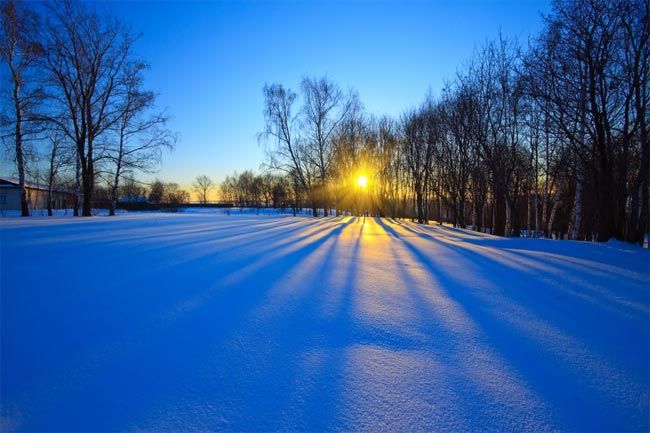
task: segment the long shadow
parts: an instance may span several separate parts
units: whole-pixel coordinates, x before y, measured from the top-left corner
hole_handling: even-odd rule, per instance
[[[327,329],[329,337],[323,347],[333,354],[319,382],[333,383],[337,386],[327,386],[328,399],[324,405],[329,413],[337,414],[324,424],[308,425],[306,430],[350,430],[383,428],[389,430],[429,430],[439,428],[458,429],[464,426],[463,414],[466,407],[446,378],[440,375],[441,370],[435,366],[443,335],[435,331],[436,326],[426,321],[427,309],[421,298],[415,299],[407,306],[398,301],[402,291],[396,291],[394,286],[404,285],[405,290],[417,287],[414,280],[401,272],[397,260],[391,260],[382,255],[384,262],[376,262],[371,248],[393,248],[389,240],[381,242],[382,234],[371,231],[367,237],[361,231],[354,245],[347,275],[343,281],[349,295],[343,301],[343,308]],[[409,402],[402,401],[399,396],[405,389],[403,381],[412,383],[415,388],[422,389],[424,383],[431,387],[428,391],[439,398],[432,402],[418,401],[422,396],[410,389],[403,395]],[[402,416],[404,411],[413,410],[413,404],[426,405],[426,417],[415,419]],[[373,282],[365,280],[369,273],[381,272]],[[416,315],[395,317],[400,313],[410,312],[412,307]],[[370,230],[375,220],[368,220]],[[376,265],[381,265],[381,271],[376,270]],[[404,362],[400,367],[396,362]]]
[[[395,246],[391,246],[391,253],[395,262],[402,264],[404,266],[399,266],[397,271],[399,276],[398,280],[403,282],[405,291],[409,298],[412,309],[418,313],[419,320],[411,325],[424,331],[427,337],[438,339],[442,336],[446,336],[450,332],[458,336],[463,333],[462,329],[452,325],[441,317],[442,313],[441,309],[445,307],[431,299],[431,296],[426,296],[421,288],[430,284],[435,284],[435,282],[429,281],[424,281],[414,274],[413,267],[418,265],[415,263],[404,263],[405,257],[399,254]],[[403,241],[387,228],[381,221],[377,222],[381,225],[391,238],[399,242]],[[432,341],[426,341],[427,345],[433,344]],[[423,267],[421,272],[426,273],[426,269]],[[431,287],[430,294],[434,292],[433,287]]]
[[[285,268],[281,278],[269,280],[265,277],[265,287],[270,287],[249,310],[239,326],[233,327],[229,335],[217,343],[217,347],[225,350],[219,364],[244,363],[229,370],[229,378],[226,382],[237,382],[236,396],[226,396],[221,402],[225,408],[227,425],[237,430],[274,430],[286,428],[283,423],[291,422],[292,429],[296,429],[296,421],[308,422],[314,419],[316,406],[305,412],[303,418],[287,420],[276,416],[289,410],[296,410],[291,399],[293,392],[292,386],[298,382],[302,388],[312,381],[305,379],[306,372],[301,367],[302,348],[312,348],[320,338],[313,325],[318,320],[314,315],[315,304],[312,298],[327,288],[318,283],[324,283],[323,271],[330,269],[340,234],[355,221],[351,219],[338,225],[316,241],[303,246],[310,251],[297,260],[287,254],[278,253],[289,266]],[[295,272],[308,278],[296,282],[292,277]],[[261,400],[265,402],[261,407],[251,407],[249,403]],[[204,401],[195,401],[196,406],[206,405]],[[173,400],[169,404],[172,411],[176,405]],[[293,284],[299,284],[299,290],[294,290]],[[275,288],[283,289],[277,294]]]
[[[445,226],[416,226],[409,223],[397,222],[408,230],[423,233],[434,235],[439,239],[447,239],[480,246],[496,247],[517,254],[530,254],[539,253],[543,256],[537,259],[547,260],[554,255],[561,257],[553,264],[561,265],[568,259],[579,265],[581,269],[588,268],[594,271],[603,271],[607,273],[615,273],[628,278],[647,279],[650,274],[650,262],[648,252],[630,245],[622,247],[618,245],[599,244],[577,241],[560,241],[548,239],[514,238],[505,238],[483,234],[479,237],[470,235],[477,232]],[[614,251],[619,259],[614,267],[609,264]],[[635,276],[632,272],[642,273]],[[450,235],[451,230],[457,235]]]
[[[369,384],[361,382],[358,377],[369,373],[370,366],[358,358],[359,352],[381,351],[382,355],[402,350],[413,351],[421,350],[421,341],[411,335],[406,335],[391,328],[387,329],[379,323],[364,321],[359,306],[370,287],[362,285],[362,273],[367,271],[367,253],[363,250],[372,246],[363,242],[365,225],[360,224],[347,228],[347,233],[357,232],[338,249],[338,240],[325,252],[323,265],[314,270],[324,285],[312,290],[313,295],[307,296],[312,302],[294,306],[293,313],[281,321],[285,324],[279,333],[290,336],[291,341],[285,341],[281,347],[291,347],[289,361],[280,355],[271,364],[297,363],[302,367],[294,369],[290,392],[291,398],[283,401],[281,413],[286,413],[281,429],[307,431],[355,430],[359,428],[357,417],[364,412],[364,405],[369,403],[358,401],[359,395],[350,396],[350,391],[363,392]],[[331,271],[336,263],[343,268],[331,280],[321,272]],[[320,303],[330,306],[335,313],[322,315],[318,313]],[[290,332],[291,324],[300,324],[301,333]],[[343,256],[344,260],[334,261],[334,254]],[[335,305],[329,305],[329,298],[334,298]],[[363,287],[366,293],[360,292]]]
[[[180,253],[181,259],[173,261],[171,265],[178,265],[184,262],[189,262],[208,255],[218,254],[221,259],[229,257],[231,252],[248,251],[250,246],[259,245],[258,233],[249,229],[242,235],[238,235],[231,238],[227,236],[221,236],[214,238],[198,241],[189,241],[177,246],[181,249]],[[311,222],[300,221],[265,230],[264,245],[254,249],[256,256],[293,243],[298,243],[322,231],[327,231],[333,221],[323,221]]]
[[[9,385],[8,403],[18,402],[31,410],[20,429],[45,430],[54,426],[62,430],[89,430],[100,423],[106,429],[121,431],[152,427],[157,430],[350,430],[359,428],[344,411],[363,411],[364,401],[351,406],[345,399],[351,367],[349,356],[356,349],[374,347],[391,351],[440,351],[436,339],[359,321],[360,280],[370,244],[363,242],[363,224],[349,250],[342,237],[358,226],[352,218],[346,222],[328,221],[307,228],[300,224],[250,242],[238,243],[246,238],[234,238],[227,249],[209,249],[210,240],[199,243],[208,250],[197,257],[161,268],[159,273],[151,282],[120,274],[112,280],[117,292],[92,290],[69,311],[80,311],[78,317],[39,317],[37,304],[33,317],[20,318],[22,324],[37,318],[54,327],[52,344],[66,344],[69,350],[64,358],[50,359],[46,350],[40,359],[18,356],[3,365],[3,390]],[[550,336],[540,336],[537,330],[548,328],[531,312],[551,302],[538,287],[529,301],[512,289],[534,285],[537,278],[508,268],[504,275],[515,275],[505,283],[496,275],[484,275],[485,288],[472,288],[450,269],[444,269],[422,248],[409,240],[425,239],[484,270],[504,271],[507,266],[473,250],[444,242],[428,234],[406,237],[381,219],[376,222],[411,255],[475,323],[486,339],[481,341],[507,361],[530,387],[554,404],[554,416],[560,416],[569,428],[621,428],[608,418],[608,411],[629,416],[629,426],[647,426],[634,409],[620,409],[620,402],[610,395],[591,397],[602,390],[589,381],[579,360],[572,360],[572,339],[549,345]],[[418,317],[417,326],[425,336],[446,336],[437,329],[435,305],[429,303],[418,278],[399,266],[396,279],[403,282]],[[111,311],[92,311],[96,296],[118,297]],[[20,342],[19,353],[26,355],[44,342],[35,340]],[[566,310],[554,315],[546,311],[548,323],[558,324]],[[174,243],[166,253],[168,259],[185,248]],[[461,359],[467,374],[480,363]],[[322,315],[319,307],[329,300],[332,314]],[[576,419],[590,410],[595,411],[588,421]],[[104,254],[115,254],[122,245],[112,245]],[[520,327],[526,318],[533,318],[530,329]],[[330,279],[326,273],[334,268],[341,272]],[[457,348],[453,344],[445,348],[447,357]],[[505,319],[512,313],[521,316],[514,322]],[[456,408],[463,413],[475,406],[460,406]],[[144,298],[138,284],[147,284]],[[480,390],[466,391],[480,399]],[[462,328],[456,338],[464,345]],[[45,300],[57,299],[44,291]],[[349,256],[347,263],[339,259],[341,255]],[[177,314],[161,314],[172,308]],[[238,249],[252,252],[235,255]],[[143,258],[135,265],[148,265]],[[509,304],[522,307],[509,311]]]
[[[317,431],[355,428],[344,409],[348,403],[341,398],[346,395],[350,352],[360,347],[381,347],[391,350],[416,350],[420,348],[418,341],[391,331],[360,323],[354,309],[358,286],[359,267],[362,263],[363,225],[350,223],[344,230],[315,249],[313,253],[287,270],[287,274],[298,272],[299,282],[281,280],[269,292],[272,296],[263,298],[254,315],[248,317],[248,326],[236,329],[231,339],[235,353],[223,356],[249,360],[245,368],[231,372],[238,380],[237,400],[242,402],[239,410],[229,411],[228,424],[239,430],[288,430]],[[251,413],[250,401],[264,400],[264,409]],[[331,311],[335,314],[322,314],[321,306],[333,300]],[[300,284],[302,289],[297,292],[291,284]],[[345,236],[353,231],[358,233],[350,238]],[[334,270],[338,271],[336,275],[327,275]],[[269,382],[269,377],[278,378]]]
[[[647,314],[648,308],[647,296],[643,285],[639,285],[636,293],[629,293],[637,298],[629,301],[620,297],[621,293],[615,293],[605,287],[618,284],[620,275],[636,281],[644,277],[628,272],[623,274],[611,274],[611,265],[608,269],[609,273],[602,274],[598,268],[599,264],[593,264],[593,268],[585,267],[582,262],[580,267],[576,266],[557,264],[547,258],[527,257],[524,252],[505,250],[468,241],[452,242],[444,240],[427,231],[422,231],[407,225],[400,225],[406,230],[420,237],[440,244],[463,255],[471,254],[475,259],[472,263],[478,263],[484,266],[494,265],[505,268],[521,278],[524,285],[530,282],[532,277],[548,282],[550,288],[555,292],[551,295],[557,299],[567,297],[573,297],[580,301],[589,301],[608,313],[626,314],[636,316]],[[502,239],[498,247],[503,247],[506,240]],[[594,281],[600,282],[600,288],[594,285]],[[588,273],[584,271],[589,271],[590,275],[580,276]]]
[[[264,270],[266,266],[278,258],[288,255],[294,251],[302,249],[302,244],[311,244],[314,239],[327,238],[341,228],[323,227],[312,227],[307,229],[294,228],[273,236],[266,237],[264,245],[259,245],[259,241],[253,241],[245,244],[245,246],[240,244],[197,255],[184,254],[184,258],[173,263],[169,267],[173,269],[187,267],[191,270],[202,270],[215,268],[220,270],[234,265],[235,269],[223,275],[214,283],[199,283],[194,285],[203,288],[177,305],[168,313],[171,318],[181,314],[186,314],[212,296],[214,292],[238,283],[248,277]],[[242,256],[239,250],[254,250],[253,256],[245,252]],[[242,265],[242,260],[247,264]],[[291,232],[297,233],[293,236]]]
[[[341,338],[351,326],[349,319],[343,318],[342,307],[347,307],[354,285],[348,284],[354,277],[354,260],[350,260],[348,268],[342,272],[346,275],[342,288],[346,291],[343,299],[338,302],[339,312],[334,316],[323,316],[321,308],[326,298],[335,289],[337,277],[326,274],[335,269],[340,255],[340,240],[344,232],[353,229],[356,219],[352,218],[345,226],[340,226],[335,236],[313,250],[311,255],[293,266],[290,271],[299,273],[300,279],[291,283],[283,281],[270,291],[280,291],[259,305],[262,315],[252,322],[249,329],[237,332],[246,340],[269,341],[268,355],[263,358],[263,370],[255,372],[251,378],[245,371],[247,387],[243,390],[241,398],[251,401],[261,398],[267,401],[267,414],[285,414],[281,417],[250,413],[251,407],[244,407],[234,413],[236,429],[245,430],[290,430],[321,431],[331,424],[341,390],[338,374],[341,368],[343,351],[332,347],[331,340]],[[267,376],[283,378],[276,382],[268,383]],[[295,289],[294,284],[300,284],[299,294]],[[355,248],[350,254],[355,255]]]
[[[447,290],[448,295],[461,304],[479,326],[497,352],[513,365],[538,394],[554,404],[554,409],[569,428],[586,429],[611,428],[616,429],[627,428],[618,423],[625,419],[629,426],[647,424],[647,417],[632,402],[637,401],[630,395],[625,396],[628,400],[620,400],[611,392],[621,386],[629,392],[640,391],[643,399],[647,400],[647,389],[635,390],[636,386],[614,370],[596,364],[605,354],[594,354],[594,342],[571,338],[553,343],[553,336],[539,334],[539,330],[547,329],[543,320],[532,315],[532,311],[541,312],[545,303],[530,292],[528,303],[522,295],[514,297],[512,288],[534,287],[534,281],[526,280],[510,269],[504,274],[499,274],[503,267],[470,250],[438,240],[428,235],[421,235],[452,251],[483,266],[484,279],[492,289],[469,288],[447,269],[432,261],[430,257],[388,225],[383,224],[386,230],[402,240],[406,247],[436,278]],[[569,318],[560,314],[550,314],[545,323],[554,323],[550,329],[562,330],[562,334],[568,335],[566,330],[576,327],[575,315]],[[606,387],[612,378],[602,376],[607,373],[613,374],[620,383],[615,387]],[[594,414],[587,420],[576,420],[575,413],[590,413]],[[583,330],[583,340],[589,333],[589,326],[578,324]],[[592,315],[589,325],[598,324],[598,318]],[[517,307],[512,313],[507,311],[511,305]],[[643,341],[643,335],[636,335],[637,341]],[[504,320],[513,315],[516,321]],[[626,357],[633,354],[617,353]],[[647,360],[647,353],[641,357]]]
[[[481,278],[492,286],[500,289],[499,294],[519,304],[527,304],[529,310],[535,310],[540,311],[540,301],[561,301],[565,298],[573,298],[580,302],[585,314],[593,314],[594,300],[584,294],[586,287],[577,288],[568,284],[559,276],[552,277],[548,274],[534,270],[534,266],[524,269],[520,266],[511,266],[504,260],[495,260],[490,254],[503,254],[498,250],[491,250],[484,247],[480,249],[456,243],[451,243],[439,239],[432,235],[418,232],[406,227],[406,229],[424,239],[429,240],[457,253],[459,258],[472,258],[471,262],[482,271]],[[626,312],[610,308],[602,302],[594,304],[599,307],[613,319],[619,319],[622,314],[629,314],[634,313],[629,307]],[[574,325],[573,316],[558,316],[553,313],[552,317],[554,321],[567,319],[562,328],[570,328]],[[508,280],[501,279],[499,271],[505,271]],[[447,268],[437,266],[438,272],[448,272]],[[591,334],[593,330],[586,330],[587,335]],[[551,292],[541,292],[542,288]],[[531,292],[536,292],[532,297]],[[609,302],[609,297],[604,300]],[[536,283],[542,283],[539,287]],[[557,306],[561,308],[561,302]],[[456,274],[451,277],[457,278]],[[604,292],[606,297],[608,292]],[[555,311],[546,311],[550,313]]]
[[[149,245],[152,250],[161,245],[168,245],[171,241],[176,245],[191,244],[197,241],[193,237],[217,233],[234,228],[243,227],[251,221],[235,221],[224,224],[224,220],[214,219],[205,222],[206,217],[200,218],[204,221],[192,221],[196,218],[186,218],[180,217],[176,220],[165,220],[165,224],[156,229],[156,225],[152,224],[133,227],[132,221],[117,221],[109,225],[109,221],[102,222],[110,233],[103,230],[89,232],[86,226],[77,225],[63,232],[59,230],[40,232],[45,237],[38,237],[24,244],[37,246],[53,242],[72,241],[78,241],[84,246],[117,244],[126,246],[133,245]],[[281,217],[270,222],[255,222],[252,227],[261,228],[283,227],[287,225],[298,224],[299,220],[290,221]],[[250,227],[234,232],[233,236],[245,234],[252,232]],[[125,229],[115,229],[115,225],[126,225]],[[36,232],[30,230],[30,237]],[[142,221],[143,225],[148,221]]]
[[[490,418],[495,417],[494,408],[504,408],[503,412],[498,415],[499,425],[509,425],[508,429],[515,431],[523,429],[552,430],[554,423],[549,412],[545,409],[547,405],[542,396],[521,379],[517,371],[499,351],[494,349],[492,342],[484,333],[471,308],[454,295],[457,291],[470,289],[458,281],[450,282],[431,270],[428,258],[415,249],[402,234],[382,221],[377,221],[389,236],[399,242],[402,251],[399,257],[411,263],[407,269],[421,268],[426,275],[416,278],[409,294],[419,305],[424,306],[429,315],[423,319],[430,327],[423,326],[425,333],[432,338],[432,343],[423,342],[423,347],[434,352],[444,360],[444,365],[453,366],[450,370],[451,392],[460,392],[456,405],[465,408],[463,412],[471,426],[476,417],[486,416]],[[458,380],[465,384],[459,389]],[[496,428],[482,425],[486,429]]]
[[[221,287],[216,283],[193,309],[191,314],[175,315],[172,321],[166,319],[147,324],[133,317],[138,309],[131,310],[126,320],[135,326],[120,337],[120,341],[110,341],[114,331],[109,323],[102,325],[98,323],[86,329],[77,336],[82,344],[81,356],[69,360],[65,376],[58,375],[51,380],[44,378],[45,383],[51,384],[43,389],[59,388],[64,398],[54,398],[48,393],[30,396],[31,403],[39,415],[26,422],[22,427],[28,430],[44,430],[54,425],[63,430],[89,430],[101,420],[106,429],[118,431],[132,428],[151,407],[165,407],[180,396],[185,396],[202,381],[193,372],[205,371],[205,366],[220,358],[214,355],[215,348],[227,347],[225,339],[240,327],[249,313],[266,295],[266,291],[259,288],[268,287],[282,280],[291,269],[287,264],[299,263],[315,252],[331,238],[339,235],[351,221],[340,223],[331,230],[318,232],[285,253],[279,251],[255,272],[246,274],[238,278],[235,286]],[[168,296],[180,288],[164,274],[158,279],[159,291]],[[212,389],[215,394],[214,401],[227,400],[233,396],[225,389]],[[233,369],[242,368],[226,355],[220,359],[226,363],[222,368]],[[204,267],[200,260],[188,266],[187,270]],[[83,344],[95,339],[94,350]],[[225,384],[233,382],[224,378],[220,381]],[[259,239],[260,247],[268,239]],[[129,396],[124,395],[125,388],[131,391]],[[39,424],[37,420],[47,420],[46,424]],[[49,371],[62,370],[60,365]],[[181,265],[175,272],[184,272]],[[33,366],[24,371],[39,369]],[[222,280],[228,280],[228,275],[223,275]]]

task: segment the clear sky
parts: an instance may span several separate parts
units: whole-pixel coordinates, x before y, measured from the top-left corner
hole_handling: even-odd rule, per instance
[[[235,170],[258,169],[264,156],[255,136],[263,127],[263,85],[277,81],[297,90],[301,77],[326,75],[345,88],[355,87],[368,112],[397,115],[406,108],[421,103],[428,91],[438,95],[443,84],[471,55],[475,47],[489,38],[496,38],[500,30],[504,35],[518,37],[523,43],[542,26],[541,12],[549,12],[549,2],[544,0],[514,1],[449,0],[421,2],[356,1],[336,2],[294,1],[213,1],[191,2],[156,1],[108,2],[101,4],[142,34],[136,52],[152,66],[147,75],[147,86],[160,94],[159,106],[168,107],[174,118],[170,127],[179,132],[181,139],[175,152],[165,155],[163,166],[156,176],[188,186],[197,175],[205,174],[218,181]]]

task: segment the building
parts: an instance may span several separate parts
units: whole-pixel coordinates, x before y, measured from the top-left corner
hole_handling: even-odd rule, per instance
[[[20,210],[20,190],[18,181],[13,179],[5,178],[0,177],[0,211],[11,210]],[[26,183],[27,197],[30,211],[42,209],[47,209],[47,202],[48,190],[46,186],[41,186],[29,183]],[[53,209],[68,209],[74,207],[74,193],[69,191],[57,189],[52,191],[53,205]]]

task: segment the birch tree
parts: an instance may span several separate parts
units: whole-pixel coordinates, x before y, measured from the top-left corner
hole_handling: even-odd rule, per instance
[[[352,92],[346,94],[339,88],[337,84],[324,77],[320,79],[305,77],[302,82],[302,89],[304,101],[302,113],[301,129],[304,135],[304,156],[310,165],[316,168],[318,193],[324,209],[324,215],[328,216],[329,198],[327,186],[332,166],[334,153],[333,138],[334,133],[339,126],[346,118],[356,105],[357,101],[356,95]]]
[[[121,114],[116,105],[116,100],[123,85],[123,69],[132,58],[132,46],[135,38],[130,30],[111,17],[99,15],[88,6],[72,1],[62,1],[48,4],[49,17],[44,30],[44,66],[48,72],[50,93],[55,111],[50,113],[49,120],[57,125],[75,145],[80,168],[83,197],[82,216],[91,216],[95,182],[96,142],[120,120]]]
[[[7,110],[10,114],[1,116],[0,123],[12,130],[6,137],[12,137],[13,143],[14,155],[20,193],[20,210],[23,217],[29,216],[29,208],[25,185],[26,177],[26,140],[41,130],[35,123],[37,117],[36,110],[41,106],[43,99],[43,93],[38,74],[38,62],[44,53],[43,47],[38,39],[37,30],[41,25],[40,18],[22,2],[15,0],[8,0],[0,2],[0,58],[6,66],[9,72],[9,85],[2,84],[2,89],[10,92],[11,109]]]

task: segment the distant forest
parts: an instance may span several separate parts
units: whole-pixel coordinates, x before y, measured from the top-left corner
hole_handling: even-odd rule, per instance
[[[258,136],[267,153],[262,175],[248,171],[228,177],[220,186],[220,200],[243,206],[268,206],[297,209],[311,208],[314,216],[351,213],[443,222],[504,236],[539,236],[606,241],[613,237],[639,243],[650,233],[648,111],[650,69],[649,4],[646,0],[555,0],[544,20],[544,29],[525,44],[502,36],[481,45],[437,96],[428,95],[419,106],[408,109],[396,118],[366,112],[356,91],[343,89],[328,77],[305,77],[296,92],[277,82],[263,87],[265,129]],[[133,176],[155,169],[163,149],[175,146],[177,136],[167,128],[168,114],[155,109],[155,94],[143,88],[144,62],[132,55],[133,34],[120,23],[73,1],[47,3],[37,13],[29,4],[3,0],[0,56],[11,73],[2,87],[4,102],[0,121],[3,142],[8,142],[21,186],[32,170],[50,186],[66,184],[77,192],[83,215],[89,215],[97,198],[108,201],[112,214],[122,194],[138,197],[146,193]],[[175,201],[188,201],[188,194],[175,184],[152,183],[149,190],[155,201],[165,201],[164,186]],[[193,186],[204,203],[213,181],[201,175]]]

